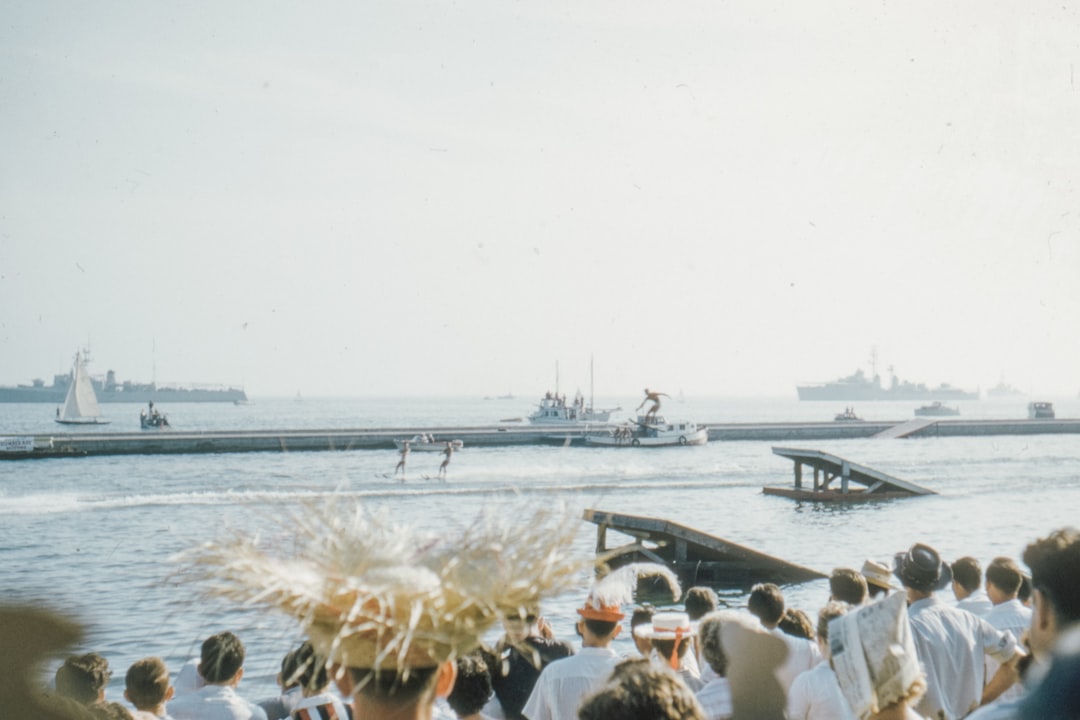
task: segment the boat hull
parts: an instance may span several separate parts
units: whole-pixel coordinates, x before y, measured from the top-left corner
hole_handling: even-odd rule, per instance
[[[697,430],[683,433],[665,434],[653,437],[635,435],[630,437],[607,435],[586,436],[585,441],[586,445],[609,447],[661,447],[699,445],[705,445],[708,441],[708,428],[698,428]]]

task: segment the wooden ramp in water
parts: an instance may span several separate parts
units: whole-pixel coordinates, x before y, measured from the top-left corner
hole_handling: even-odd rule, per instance
[[[699,585],[748,588],[758,582],[772,582],[778,584],[791,584],[826,578],[825,574],[665,519],[585,509],[584,519],[597,525],[596,555],[609,558],[606,563],[614,569],[633,562],[653,562],[666,565],[675,571],[685,587]],[[635,539],[631,543],[616,547],[607,547],[607,533],[609,529]]]
[[[940,419],[936,418],[919,417],[908,421],[895,425],[880,432],[872,436],[874,438],[905,438],[937,423]]]
[[[801,500],[837,502],[846,502],[901,498],[936,494],[934,491],[831,454],[816,450],[774,447],[773,453],[794,460],[794,488],[764,487],[764,494],[781,496]],[[803,465],[813,468],[813,486],[804,483]]]

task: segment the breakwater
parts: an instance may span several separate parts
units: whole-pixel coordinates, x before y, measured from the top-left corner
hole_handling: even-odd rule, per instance
[[[462,439],[465,448],[544,444],[561,445],[582,444],[586,435],[606,432],[611,426],[592,426],[584,428],[497,425],[464,427],[395,427],[372,429],[241,430],[188,432],[173,430],[129,432],[88,432],[18,434],[0,437],[0,459],[11,460],[42,458],[137,454],[173,454],[371,450],[395,449],[394,440],[408,438],[420,433],[431,433],[437,442]],[[708,423],[710,441],[795,441],[869,438],[889,433],[905,422],[874,421],[852,423],[822,422]],[[1080,419],[1047,420],[943,420],[927,424],[906,434],[906,438],[1052,434],[1080,434]]]

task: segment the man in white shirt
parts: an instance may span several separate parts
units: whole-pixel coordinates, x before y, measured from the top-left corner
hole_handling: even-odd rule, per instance
[[[235,690],[244,675],[243,665],[245,654],[244,646],[236,634],[226,631],[211,636],[202,643],[199,674],[205,682],[204,686],[169,702],[167,706],[168,714],[175,720],[266,720],[267,716],[261,708],[240,697]]]
[[[980,705],[994,700],[1018,679],[1016,666],[1024,652],[1010,632],[1002,633],[974,614],[948,605],[933,594],[951,582],[951,566],[941,561],[936,549],[923,544],[916,544],[905,553],[897,553],[894,562],[894,573],[904,586],[909,604],[908,615],[917,654],[926,674],[927,691],[915,709],[921,714],[934,719],[953,720],[966,716]],[[986,682],[983,655],[996,659],[1001,665],[993,678]]]
[[[983,618],[997,629],[1010,632],[1015,637],[1020,639],[1030,626],[1032,611],[1021,603],[1017,597],[1022,578],[1022,571],[1015,561],[1007,557],[997,557],[988,566],[985,573],[987,594],[994,606]],[[1022,692],[1022,686],[1018,683],[1001,694],[999,701],[1019,697]],[[997,670],[999,663],[988,658],[986,662],[986,677],[992,677]]]
[[[992,603],[981,587],[982,579],[982,571],[980,562],[972,557],[963,557],[953,563],[950,567],[952,575],[952,589],[957,601],[956,606],[981,617],[985,615],[992,607]]]
[[[826,661],[803,673],[795,678],[788,693],[787,716],[788,720],[855,720],[854,714],[840,687],[837,677],[829,662],[829,653],[828,626],[830,621],[844,615],[852,607],[848,603],[831,601],[819,611],[817,627],[817,639],[818,647]]]
[[[582,638],[582,649],[572,656],[552,662],[542,671],[522,712],[530,720],[576,720],[580,703],[589,694],[603,685],[609,678],[620,657],[610,646],[621,629],[620,621],[625,617],[617,605],[598,607],[587,605],[577,611],[581,617],[577,624],[577,632]]]
[[[780,587],[771,583],[753,585],[748,601],[748,610],[757,617],[761,624],[770,634],[783,640],[789,651],[786,659],[776,672],[777,679],[786,693],[797,676],[822,662],[823,658],[817,646],[813,641],[789,635],[777,627],[785,611],[785,603]]]

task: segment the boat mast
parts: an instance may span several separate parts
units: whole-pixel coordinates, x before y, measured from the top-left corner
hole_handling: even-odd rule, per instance
[[[595,407],[594,402],[594,359],[592,355],[590,355],[590,394],[589,409],[591,410]]]

